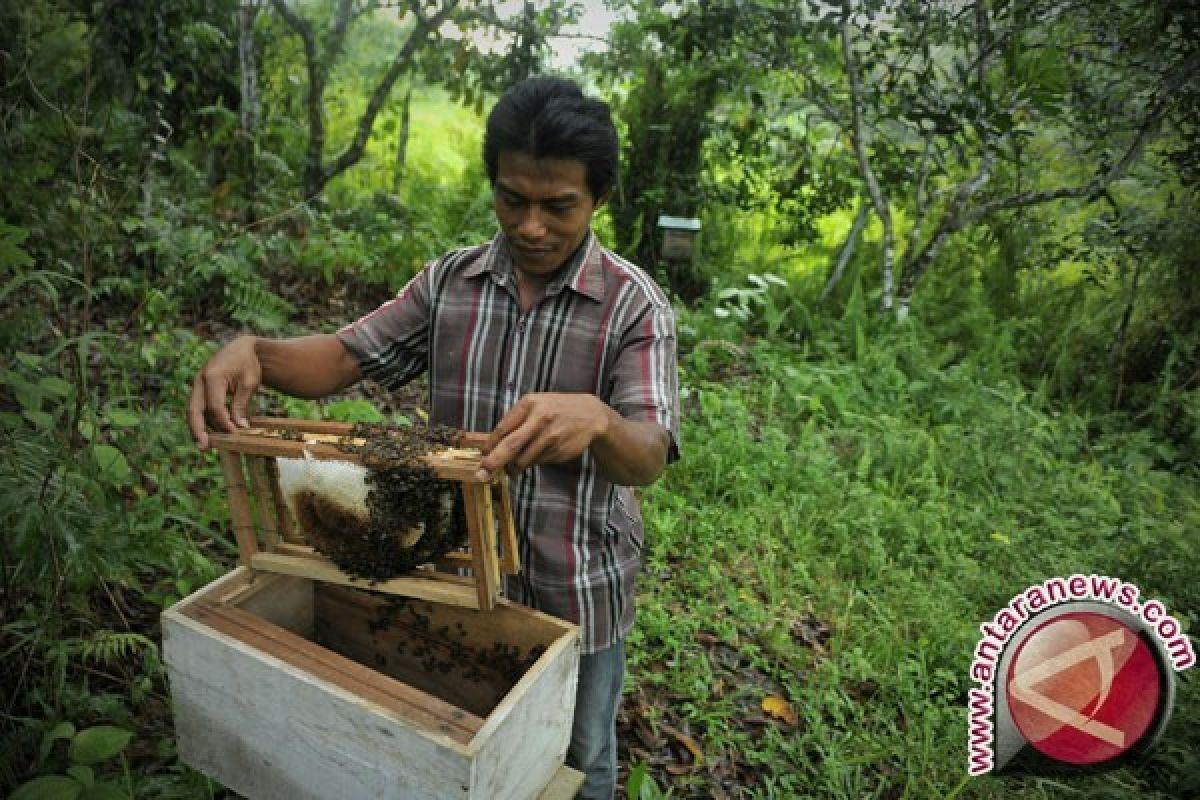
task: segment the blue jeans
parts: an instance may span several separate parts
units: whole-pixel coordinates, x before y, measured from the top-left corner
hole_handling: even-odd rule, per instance
[[[567,765],[584,773],[585,781],[577,797],[586,800],[613,800],[617,780],[617,746],[615,722],[621,694],[624,669],[624,643],[619,641],[609,648],[581,657],[572,734],[566,760]]]

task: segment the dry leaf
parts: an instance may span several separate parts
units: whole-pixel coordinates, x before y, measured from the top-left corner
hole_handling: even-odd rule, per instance
[[[704,754],[700,747],[692,737],[676,728],[665,723],[660,725],[660,729],[674,738],[682,744],[691,754],[694,760],[694,766],[701,766],[704,762]]]
[[[769,715],[790,725],[794,725],[798,722],[796,713],[788,701],[783,697],[776,695],[769,695],[762,700],[762,710]]]

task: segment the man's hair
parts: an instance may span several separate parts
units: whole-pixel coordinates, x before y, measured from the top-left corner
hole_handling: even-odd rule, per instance
[[[483,146],[483,156],[489,179],[494,185],[497,175],[499,153],[507,150],[526,154],[534,158],[572,159],[582,161],[586,168],[587,184],[594,201],[606,197],[616,182],[618,159],[618,140],[608,104],[584,95],[579,86],[569,80],[548,76],[535,76],[516,83],[501,97],[489,114]]]

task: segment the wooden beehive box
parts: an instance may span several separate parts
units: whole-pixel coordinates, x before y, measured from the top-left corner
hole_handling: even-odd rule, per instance
[[[173,698],[179,753],[185,762],[250,799],[349,800],[472,798],[487,800],[572,797],[583,778],[563,766],[573,717],[580,640],[576,626],[501,599],[488,611],[378,594],[300,577],[239,568],[170,608],[162,614],[163,647]]]
[[[458,446],[428,455],[425,460],[439,478],[460,483],[470,547],[450,554],[409,574],[383,581],[367,581],[350,576],[313,548],[282,498],[276,458],[311,459],[361,464],[361,458],[338,445],[352,435],[353,426],[344,423],[264,417],[251,418],[251,428],[231,434],[210,433],[210,441],[218,451],[228,490],[230,514],[242,564],[251,568],[479,609],[491,609],[502,592],[503,575],[519,573],[519,557],[506,476],[502,471],[486,484],[475,479],[480,457],[478,449],[485,437],[479,434],[461,433]]]

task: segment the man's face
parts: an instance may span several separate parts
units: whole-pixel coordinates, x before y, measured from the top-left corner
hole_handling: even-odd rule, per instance
[[[593,212],[602,204],[593,198],[587,186],[586,166],[581,160],[552,158],[538,159],[518,151],[504,150],[497,158],[497,173],[493,189],[495,214],[509,243],[516,267],[524,276],[545,281],[557,271],[586,237]]]

